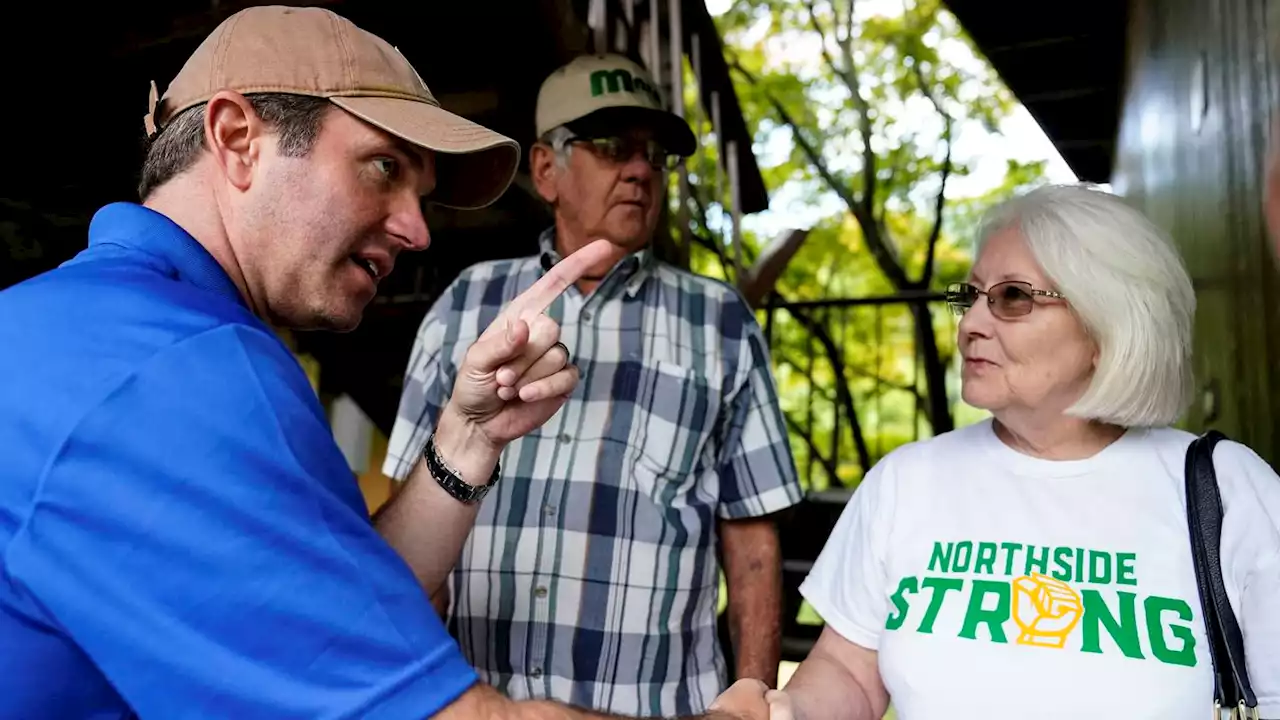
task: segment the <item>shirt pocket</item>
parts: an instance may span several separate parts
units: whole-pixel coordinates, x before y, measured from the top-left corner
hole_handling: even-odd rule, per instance
[[[717,396],[705,378],[689,368],[665,361],[657,361],[641,371],[641,396],[648,399],[640,418],[640,437],[634,457],[634,476],[642,491],[662,506],[682,506],[693,503],[692,493],[698,490],[696,473],[702,470],[699,466],[711,428],[717,415]],[[716,492],[702,501],[714,503]]]

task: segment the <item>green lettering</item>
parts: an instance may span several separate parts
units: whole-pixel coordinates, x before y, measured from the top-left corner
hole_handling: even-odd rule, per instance
[[[1165,624],[1161,616],[1165,612],[1173,612],[1180,621],[1189,622],[1194,618],[1189,604],[1182,600],[1157,596],[1148,596],[1144,603],[1146,623],[1153,656],[1164,663],[1192,667],[1196,666],[1195,639],[1191,629],[1187,624],[1167,624],[1170,634],[1176,639],[1182,641],[1180,647],[1172,649],[1165,635]]]
[[[895,609],[886,620],[885,626],[887,630],[898,630],[905,621],[909,607],[905,597],[908,594],[915,594],[918,590],[918,579],[913,576],[904,576],[901,580],[897,590],[890,599]]]
[[[1092,653],[1102,653],[1099,630],[1101,626],[1125,656],[1136,659],[1143,659],[1139,637],[1139,630],[1136,614],[1136,597],[1134,593],[1121,591],[1117,593],[1119,598],[1119,620],[1114,616],[1098,591],[1091,589],[1082,589],[1081,594],[1083,605],[1082,630],[1083,641],[1081,651]]]
[[[997,554],[997,544],[986,542],[980,542],[978,548],[977,558],[974,564],[974,572],[979,573],[994,574],[994,564]]]
[[[1010,618],[1010,584],[1006,582],[976,580],[972,581],[972,591],[959,637],[976,640],[978,624],[987,624],[991,642],[1006,643],[1007,639],[1002,624]],[[994,608],[983,608],[987,595],[996,595],[996,604]]]
[[[1052,577],[1058,580],[1066,582],[1072,580],[1071,569],[1071,548],[1067,547],[1057,547],[1054,551],[1054,559],[1055,569],[1051,574]]]
[[[953,560],[953,572],[961,573],[968,572],[972,558],[973,550],[971,541],[963,541],[956,544]]]
[[[932,634],[935,621],[943,603],[946,593],[951,590],[958,590],[962,589],[964,581],[960,578],[925,577],[922,582],[921,586],[932,590],[930,602],[918,629],[919,633]]]
[[[631,93],[634,89],[632,77],[626,70],[620,69],[613,70],[599,70],[591,74],[590,78],[592,95],[598,96],[606,92],[611,93],[619,92],[622,88]]]
[[[932,572],[950,572],[950,567],[954,543],[947,542],[944,549],[943,543],[935,541],[928,566],[928,570]]]
[[[1019,543],[1002,542],[1000,546],[1006,553],[1005,558],[1004,575],[1009,576],[1013,575],[1013,568],[1017,553],[1023,546]]]
[[[1042,548],[1028,545],[1025,569],[1023,574],[1029,576],[1033,574],[1033,570],[1043,575],[1048,573],[1049,548],[1047,546]],[[1036,554],[1037,549],[1043,550],[1043,555],[1037,556]]]
[[[1108,584],[1112,582],[1112,566],[1111,557],[1109,553],[1099,551],[1089,550],[1088,554],[1089,576],[1088,582],[1096,584]]]
[[[633,81],[635,89],[639,90],[650,96],[655,102],[660,103],[660,99],[657,90],[650,85],[641,77],[634,77]]]
[[[1134,568],[1135,553],[1116,553],[1117,566],[1116,583],[1124,585],[1137,585]]]

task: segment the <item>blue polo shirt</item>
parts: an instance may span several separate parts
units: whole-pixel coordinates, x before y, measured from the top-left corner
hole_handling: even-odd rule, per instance
[[[115,203],[100,210],[91,222],[89,248],[61,267],[0,292],[0,718],[47,718],[388,718],[422,720],[447,705],[477,680],[406,565],[372,527],[364,501],[302,369],[277,336],[248,310],[226,273],[194,239],[162,215],[137,205]]]

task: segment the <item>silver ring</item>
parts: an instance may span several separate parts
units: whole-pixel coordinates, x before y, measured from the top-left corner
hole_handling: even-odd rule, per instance
[[[553,346],[553,348],[558,347],[563,350],[566,357],[565,360],[565,366],[567,367],[570,363],[571,359],[571,355],[568,347],[562,342],[557,341]]]

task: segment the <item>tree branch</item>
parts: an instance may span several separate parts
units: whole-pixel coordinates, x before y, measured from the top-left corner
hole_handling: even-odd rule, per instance
[[[779,118],[791,131],[796,143],[815,170],[827,185],[845,204],[858,221],[863,231],[863,237],[878,266],[895,288],[905,289],[913,286],[896,257],[896,253],[885,241],[877,219],[873,215],[864,199],[857,198],[847,184],[838,179],[829,168],[814,145],[809,141],[800,125],[771,93],[762,91]],[[735,60],[729,66],[753,85],[759,84],[756,78]],[[870,151],[869,138],[865,150]]]
[[[854,95],[858,95],[856,89],[856,77],[852,86],[850,80],[846,78],[842,69],[837,65],[827,49],[827,40],[825,31],[817,18],[814,0],[806,0],[806,6],[811,26],[818,35],[819,45],[823,59],[828,68],[836,77],[841,79]],[[837,47],[842,43],[837,28],[836,33]]]
[[[945,196],[948,181],[953,168],[952,155],[952,134],[953,120],[950,114],[944,110],[941,104],[932,91],[932,86],[925,78],[919,62],[914,62],[913,68],[916,79],[921,91],[943,118],[944,126],[942,138],[946,145],[945,155],[941,171],[940,184],[934,203],[934,219],[929,236],[924,265],[920,276],[916,283],[917,287],[923,289],[928,287],[932,280],[937,244],[939,239],[944,218]]]
[[[782,349],[773,351],[773,356],[777,362],[790,367],[799,373],[807,375],[808,371],[800,362]],[[830,389],[813,385],[813,389],[818,392],[823,400],[834,405],[839,402],[835,395]]]
[[[849,422],[851,438],[858,454],[860,465],[865,471],[871,467],[870,455],[855,408],[853,398],[848,386],[849,382],[843,355],[823,325],[801,310],[788,306],[786,298],[779,292],[775,291],[783,308],[798,322],[806,328],[810,333],[823,347],[837,379],[835,390],[840,404]]]
[[[954,430],[954,420],[951,415],[946,385],[946,368],[943,366],[932,323],[932,317],[926,302],[912,302],[911,307],[915,322],[917,347],[925,375],[929,420],[935,434],[942,434]]]
[[[690,233],[702,246],[715,254],[725,278],[731,278],[734,285],[738,284],[742,280],[736,276],[736,268],[728,259],[722,244],[713,240],[711,236],[691,229]],[[706,215],[706,206],[701,197],[701,187],[696,183],[690,182],[688,199],[693,205],[693,218],[704,232],[710,233]],[[759,254],[748,243],[743,243],[743,249],[744,259],[748,267],[754,266]]]
[[[845,17],[845,32],[844,37],[846,42],[852,42],[854,31],[854,0],[849,0]],[[834,0],[833,1],[833,6],[834,8]]]
[[[864,239],[887,278],[899,289],[907,289],[913,286],[897,253],[897,246],[892,240],[884,219],[883,208],[877,209],[879,159],[872,147],[873,130],[870,115],[870,104],[862,94],[854,53],[855,21],[855,0],[849,0],[845,17],[845,32],[843,37],[836,33],[842,64],[841,70],[836,71],[848,89],[859,118],[859,132],[862,143],[862,211],[854,214],[863,230]],[[813,18],[813,0],[806,0]]]
[[[850,0],[847,15],[847,31],[845,37],[838,41],[844,71],[840,76],[849,90],[860,121],[860,131],[863,147],[863,199],[867,216],[875,221],[874,205],[877,189],[877,175],[878,159],[871,146],[872,130],[869,104],[861,92],[853,48],[853,32],[854,0]]]
[[[713,253],[717,258],[725,277],[730,277],[734,274],[729,270],[732,266],[725,254],[722,246],[701,232],[691,230],[691,234],[698,243]],[[699,228],[707,230],[705,211],[705,207],[695,193],[691,192],[690,197],[696,207]]]
[[[874,199],[876,191],[876,172],[878,160],[870,145],[871,129],[868,103],[862,94],[852,51],[853,9],[851,0],[848,15],[848,26],[842,38],[837,28],[834,34],[837,47],[841,50],[842,64],[838,65],[827,51],[827,35],[818,18],[814,0],[806,0],[805,4],[810,22],[819,39],[819,47],[825,63],[831,72],[846,86],[859,118],[859,131],[863,144],[863,192],[860,200],[867,217],[874,217]],[[839,18],[833,3],[837,25]]]
[[[809,429],[805,428],[788,413],[784,412],[784,420],[790,429],[793,436],[799,436],[803,438],[810,450],[811,455],[816,458],[831,477],[833,484],[843,485],[839,478],[837,466],[833,460],[826,457],[813,438],[813,434]]]
[[[941,171],[940,184],[934,203],[934,220],[929,236],[924,265],[917,281],[917,287],[921,289],[928,288],[932,281],[937,245],[939,240],[944,219],[945,196],[948,180],[952,170],[951,120],[948,116],[945,121],[944,138],[946,142],[946,151]]]
[[[911,394],[915,398],[916,406],[923,410],[927,410],[924,404],[924,397],[917,388],[880,377],[874,373],[856,365],[850,365],[846,367],[852,375],[879,383],[889,389]],[[797,360],[784,352],[779,351],[774,355],[778,361],[790,366],[799,372],[805,372],[804,368],[799,364]],[[834,404],[840,400],[825,389],[821,389],[823,399]]]

